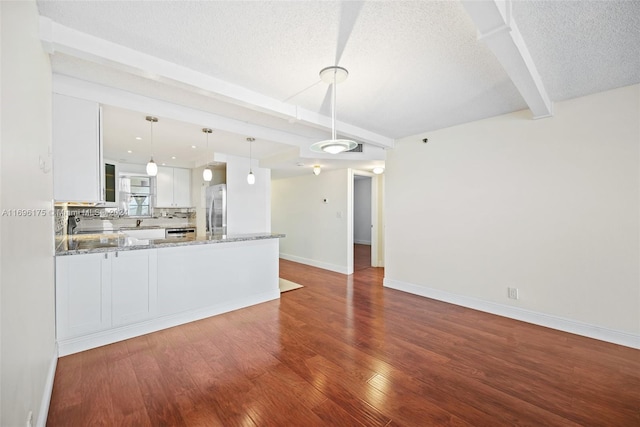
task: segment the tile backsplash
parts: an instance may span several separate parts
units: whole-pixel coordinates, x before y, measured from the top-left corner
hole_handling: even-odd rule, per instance
[[[109,208],[74,206],[55,206],[55,232],[56,236],[64,236],[67,232],[68,217],[72,215],[79,219],[76,230],[79,232],[97,232],[117,230],[123,227],[135,227],[138,220],[141,222],[140,226],[170,227],[177,227],[196,226],[196,216],[195,209],[181,208],[177,208],[157,209],[153,217],[131,217],[119,215],[117,209]]]

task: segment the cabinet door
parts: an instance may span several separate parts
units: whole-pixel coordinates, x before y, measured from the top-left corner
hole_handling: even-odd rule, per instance
[[[154,317],[156,310],[156,277],[157,271],[156,250],[136,250],[132,251],[123,251],[112,254],[112,274],[111,278],[112,298],[112,323],[114,327],[134,323]]]
[[[113,207],[117,206],[118,186],[118,182],[117,167],[115,162],[105,161],[104,166],[104,198],[105,206]]]
[[[191,173],[190,169],[174,168],[173,180],[174,206],[179,207],[192,207],[191,198]]]
[[[156,189],[157,193],[156,206],[161,207],[173,207],[173,168],[167,167],[158,167],[158,173],[156,177]]]
[[[101,202],[103,199],[101,179],[103,175],[102,167],[100,136],[100,111],[98,103],[64,95],[54,94],[52,115],[53,121],[53,136],[52,149],[53,165],[54,199],[60,201]]]
[[[111,272],[110,261],[106,254],[88,254],[84,255],[63,256],[56,257],[56,332],[58,340],[80,336],[106,329],[111,326],[110,276]]]

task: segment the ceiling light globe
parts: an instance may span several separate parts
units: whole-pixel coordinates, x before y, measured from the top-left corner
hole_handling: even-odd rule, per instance
[[[212,180],[212,175],[213,177],[212,170],[208,167],[203,170],[203,175],[202,173],[203,179],[204,181],[209,182]]]
[[[337,154],[346,151],[346,147],[341,145],[333,144],[329,145],[328,145],[323,148],[323,151],[327,152],[331,154]]]
[[[378,175],[383,173],[384,172],[384,168],[382,167],[374,167],[372,171],[373,173]]]
[[[310,150],[314,152],[336,154],[351,150],[357,147],[358,145],[355,141],[342,139],[332,139],[318,142],[311,145]]]
[[[156,176],[158,172],[158,168],[156,163],[155,163],[153,159],[150,159],[146,166],[146,171],[149,176]]]

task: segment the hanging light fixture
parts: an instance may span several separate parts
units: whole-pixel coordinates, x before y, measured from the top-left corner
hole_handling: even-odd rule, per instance
[[[321,173],[321,166],[319,165],[314,165],[313,170],[313,174],[317,176],[318,175]]]
[[[249,142],[250,150],[250,171],[248,175],[247,176],[247,181],[249,185],[251,185],[255,184],[255,176],[252,171],[252,142],[256,139],[252,137],[249,137],[245,139]]]
[[[151,149],[151,157],[149,161],[146,166],[146,171],[149,176],[156,176],[158,172],[158,168],[156,164],[153,159],[153,123],[158,122],[158,118],[151,116],[146,116],[146,120],[150,122],[151,134],[150,132],[151,138],[150,137]]]
[[[348,72],[345,68],[337,66],[330,66],[320,70],[320,78],[325,82],[331,84],[332,96],[332,139],[318,142],[311,145],[310,149],[315,152],[326,152],[332,154],[337,154],[342,152],[351,150],[357,147],[357,143],[355,141],[343,139],[337,139],[336,126],[335,127],[336,117],[336,84],[345,81],[348,76]]]
[[[213,174],[211,169],[207,163],[206,167],[203,171],[203,180],[209,183],[212,179]],[[209,147],[208,138],[210,133],[212,133],[212,129],[208,128],[204,128],[203,127],[202,132],[206,133],[206,141],[207,155],[209,151]]]

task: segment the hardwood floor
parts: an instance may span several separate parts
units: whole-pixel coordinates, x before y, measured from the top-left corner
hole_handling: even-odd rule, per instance
[[[371,246],[362,244],[354,244],[354,272],[360,270],[372,267],[371,266]]]
[[[283,260],[280,265],[282,278],[303,284],[303,288],[283,294],[281,299],[62,358],[58,362],[48,421],[48,426],[411,426],[451,425],[512,426],[640,426],[640,351],[548,329],[400,292],[382,287],[383,269],[365,268],[347,276]]]

